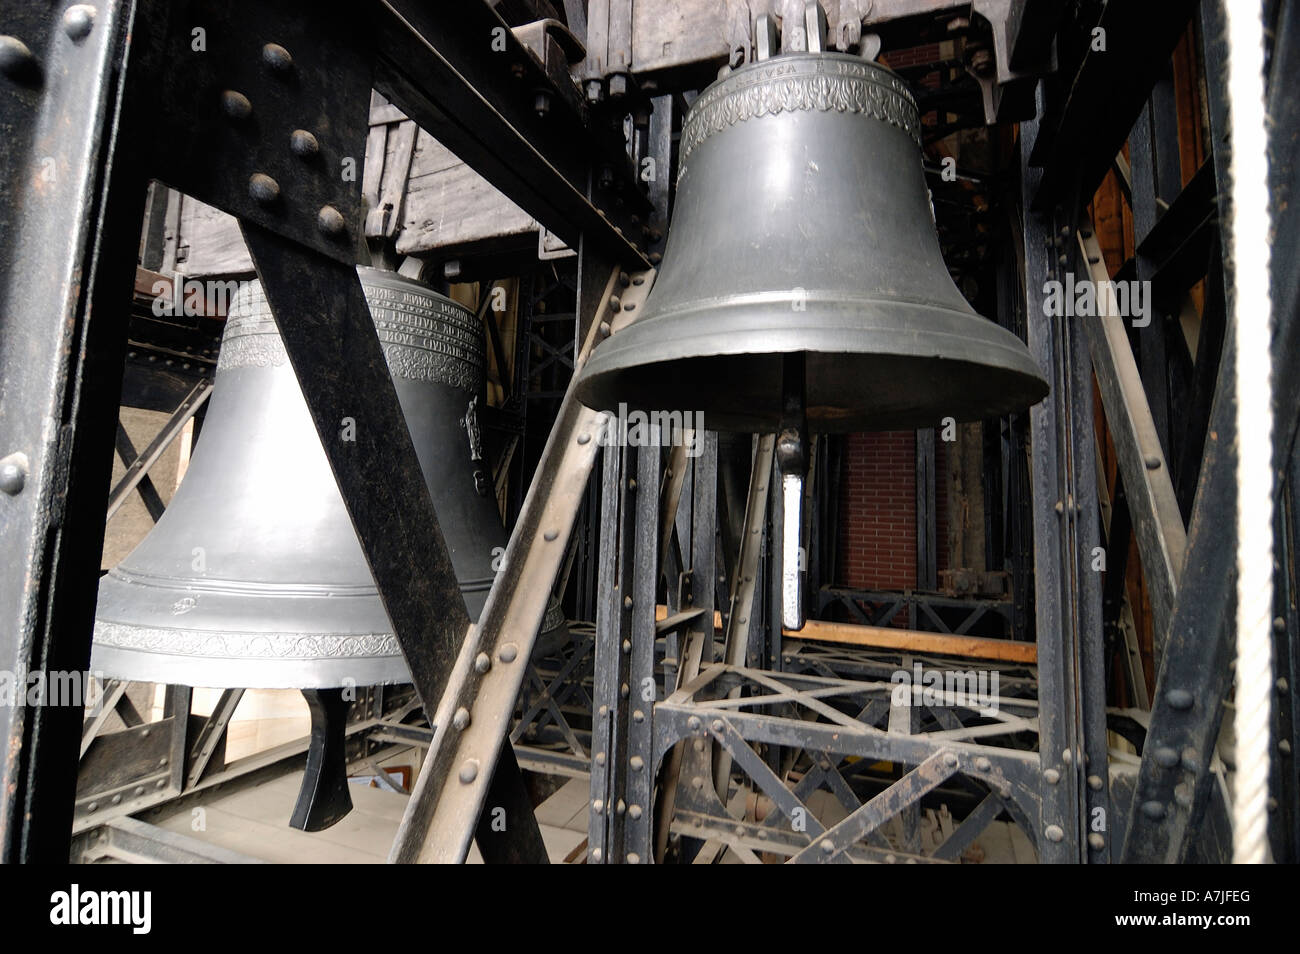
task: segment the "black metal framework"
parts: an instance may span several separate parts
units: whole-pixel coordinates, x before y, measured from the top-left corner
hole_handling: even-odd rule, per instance
[[[362,237],[359,186],[338,171],[363,151],[371,78],[384,94],[579,252],[573,364],[628,319],[617,305],[647,293],[670,197],[674,95],[645,98],[653,83],[693,84],[727,49],[638,69],[629,3],[594,4],[584,98],[571,96],[508,29],[498,51],[487,41],[504,23],[486,3],[462,2],[453,17],[408,0],[374,0],[363,15],[293,0],[267,5],[231,0],[219,15],[188,1],[100,0],[63,9],[6,3],[0,120],[17,134],[2,139],[0,378],[19,400],[0,422],[0,549],[13,556],[0,580],[0,667],[17,675],[86,669],[126,334],[121,320],[151,178],[238,216],[286,346],[415,681],[415,699],[368,701],[366,747],[398,741],[430,747],[393,858],[462,860],[474,835],[489,860],[540,860],[517,763],[592,773],[589,861],[690,860],[722,843],[744,860],[955,860],[985,826],[1007,817],[1046,862],[1219,860],[1226,856],[1224,761],[1216,754],[1231,677],[1234,356],[1226,316],[1234,276],[1221,264],[1216,212],[1228,173],[1220,0],[1078,5],[1064,18],[1046,1],[979,5],[992,71],[973,67],[986,118],[1034,113],[1019,126],[1018,284],[1002,273],[1003,323],[1022,325],[1053,389],[1001,449],[1011,460],[1028,432],[1033,468],[1004,466],[1019,525],[1032,521],[1033,577],[1017,566],[1013,618],[1035,614],[1036,669],[1001,669],[997,707],[902,705],[890,685],[896,671],[974,669],[968,662],[814,647],[781,634],[770,548],[780,504],[769,501],[771,469],[759,440],[743,509],[715,436],[691,468],[655,449],[623,448],[603,455],[597,626],[550,675],[529,663],[535,631],[595,465],[599,417],[564,394],[499,578],[477,629],[467,619],[353,268]],[[104,691],[128,727],[121,741],[158,758],[154,774],[76,792],[74,749],[109,760],[78,707],[0,708],[0,857],[7,861],[67,859],[70,833],[111,818],[110,846],[127,855],[151,843],[179,858],[202,853],[121,819],[132,809],[212,785],[222,728],[239,699],[231,694],[188,742],[189,689],[172,687],[163,731],[146,728],[117,684]],[[1297,289],[1294,143],[1300,118],[1285,85],[1300,51],[1300,14],[1291,0],[1270,3],[1273,178],[1279,584],[1276,635],[1273,855],[1293,861],[1297,851],[1297,486]],[[1155,320],[1131,333],[1113,323],[1047,317],[1044,284],[1070,273],[1106,278],[1085,204],[1126,144],[1137,255],[1113,277],[1153,282]],[[1152,599],[1158,664],[1149,713],[1140,720],[1107,712],[1107,656],[1126,633],[1119,553],[1133,537]],[[1193,19],[1202,43],[1211,150],[1204,167],[1179,190],[1165,63]],[[846,28],[926,38],[913,18],[968,5],[885,3]],[[1177,322],[1185,290],[1204,276],[1206,304],[1193,359]],[[1098,423],[1115,439],[1122,485],[1108,496],[1096,468]],[[930,97],[936,112],[964,112],[972,89],[956,73]],[[579,735],[563,706],[583,707],[586,639],[594,652],[589,735]],[[962,816],[928,844],[921,826],[939,791]],[[509,807],[511,838],[493,840],[477,824],[487,800]],[[1107,752],[1107,721],[1136,742],[1137,766]],[[818,788],[830,791],[845,817],[824,825],[807,801]],[[652,156],[665,168],[657,184],[638,183],[639,160]],[[1088,565],[1096,545],[1113,555],[1105,578]],[[356,443],[335,440],[343,415],[356,420]],[[506,746],[522,686],[522,731]],[[1103,55],[1089,43],[1096,27],[1109,38]],[[1094,421],[1093,384],[1101,394],[1105,422]],[[535,745],[550,730],[568,750]],[[1042,82],[1054,43],[1059,71]],[[416,551],[426,572],[406,572]],[[411,724],[422,705],[431,726]]]

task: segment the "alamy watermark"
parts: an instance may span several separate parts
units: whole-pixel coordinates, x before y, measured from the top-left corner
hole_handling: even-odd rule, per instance
[[[0,670],[0,706],[51,706],[55,707],[74,706],[85,708],[88,715],[97,715],[103,700],[103,687],[105,680],[104,674],[81,671],[51,671],[37,670],[31,671],[21,678],[12,671]],[[92,691],[89,684],[92,677],[100,687],[100,691]]]
[[[891,701],[895,706],[916,706],[966,708],[978,710],[981,715],[992,716],[999,712],[999,673],[995,670],[950,670],[926,669],[917,661],[910,670],[898,669],[890,676],[893,687]]]
[[[1043,314],[1048,317],[1117,317],[1130,320],[1134,328],[1146,327],[1151,321],[1152,294],[1150,281],[1105,281],[1100,283],[1085,279],[1076,281],[1073,272],[1066,272],[1064,282],[1053,279],[1045,281],[1043,287]]]
[[[151,289],[153,297],[151,309],[155,317],[196,317],[228,314],[243,283],[235,280],[224,281],[187,279],[181,275],[176,275],[173,281],[162,279],[153,282]]]
[[[703,412],[657,410],[653,411],[629,410],[626,403],[620,403],[617,412],[607,418],[599,434],[598,442],[601,447],[654,447],[685,446],[688,457],[695,458],[702,454],[705,424]]]

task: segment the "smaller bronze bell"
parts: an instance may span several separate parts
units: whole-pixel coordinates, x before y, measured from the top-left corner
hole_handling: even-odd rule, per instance
[[[186,477],[159,522],[133,552],[100,581],[92,667],[115,678],[210,687],[318,689],[411,681],[408,671],[259,283],[242,287],[227,323],[207,419]],[[476,411],[484,375],[483,328],[473,312],[417,282],[386,271],[358,269],[410,434],[472,620],[481,612],[507,542],[483,459]],[[551,601],[540,642],[553,647],[568,631],[558,604]],[[412,554],[411,572],[421,572],[418,554]]]

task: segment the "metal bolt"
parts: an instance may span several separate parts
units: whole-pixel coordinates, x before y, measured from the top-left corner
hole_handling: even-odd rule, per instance
[[[301,129],[296,129],[290,135],[290,149],[294,154],[303,159],[311,159],[318,155],[320,148],[318,139],[311,132]]]
[[[599,332],[602,339],[610,336],[611,332],[610,324],[602,321],[599,326]]]
[[[115,805],[120,804],[122,800],[122,796],[119,794],[114,794],[111,798],[111,804]]]
[[[491,667],[491,659],[486,653],[480,652],[475,658],[474,663],[474,667],[477,672],[481,674],[487,673]]]
[[[636,852],[631,852],[626,855],[627,864],[640,864],[640,857]]]
[[[1166,697],[1168,702],[1171,707],[1177,710],[1184,711],[1191,709],[1194,704],[1194,697],[1190,691],[1183,689],[1173,689],[1168,692]]]
[[[245,121],[251,116],[252,108],[250,100],[243,94],[237,91],[227,89],[221,95],[221,106],[224,113],[231,119],[237,121]]]
[[[591,438],[592,437],[588,434],[585,433],[580,435],[577,439],[577,443],[580,445],[585,445],[590,442]]]
[[[470,724],[470,714],[467,708],[463,707],[459,707],[455,712],[453,718],[453,726],[458,730],[463,730]]]
[[[1154,759],[1159,766],[1166,769],[1175,767],[1180,760],[1177,751],[1171,747],[1165,746],[1161,746],[1156,749],[1154,753]]]
[[[96,12],[94,8],[86,4],[77,4],[68,8],[63,17],[63,21],[65,33],[75,42],[82,40],[89,35],[93,28]]]
[[[633,712],[632,716],[634,723],[642,723],[645,718],[643,710],[638,709]]]
[[[1088,834],[1088,845],[1094,850],[1100,850],[1104,849],[1106,843],[1103,834],[1096,832]]]
[[[32,78],[37,71],[37,59],[28,46],[17,38],[9,35],[0,35],[0,71],[12,79],[19,80]]]
[[[280,188],[277,182],[271,177],[262,173],[254,173],[249,180],[249,194],[252,199],[263,206],[268,206],[278,201],[280,196]]]
[[[633,756],[630,760],[630,766],[635,771],[641,771],[644,766],[644,759],[640,756]]]
[[[143,795],[145,790],[143,786],[137,786],[134,790],[133,794],[137,797]]]
[[[459,780],[465,784],[470,784],[477,778],[479,766],[479,762],[475,759],[468,759],[463,762],[459,772]]]
[[[1052,785],[1056,785],[1060,779],[1060,773],[1057,769],[1049,768],[1043,774],[1046,781]]]
[[[716,732],[722,732],[724,725],[721,719],[714,719],[711,724],[711,728]]]
[[[512,663],[518,657],[518,648],[515,643],[511,642],[503,645],[499,650],[498,657],[503,663]]]
[[[636,309],[636,302],[629,302],[624,305],[624,310],[630,312]]]
[[[29,461],[24,452],[14,452],[0,460],[0,490],[11,496],[16,496],[23,491],[29,471]]]
[[[701,720],[696,716],[690,716],[687,722],[688,729],[694,732],[699,730],[701,726]]]
[[[610,299],[610,308],[613,312],[617,313],[622,310],[622,306],[621,299],[617,296],[612,296]]]
[[[820,847],[823,853],[827,855],[830,855],[834,853],[835,847],[833,843],[830,839],[823,839],[820,843]]]
[[[1061,842],[1064,837],[1064,832],[1060,825],[1051,824],[1047,826],[1044,832],[1045,836],[1049,841],[1056,842]]]
[[[975,764],[976,769],[981,772],[988,772],[991,768],[991,762],[986,758],[982,756],[976,759]]]
[[[1141,809],[1144,815],[1151,820],[1158,820],[1163,818],[1166,814],[1167,810],[1164,804],[1155,800],[1148,800],[1142,804]]]
[[[633,804],[628,807],[628,814],[631,819],[636,820],[642,816],[642,810],[640,806],[636,804]]]
[[[95,812],[99,807],[97,802],[91,801],[87,806],[87,812]]]
[[[1144,463],[1147,469],[1153,471],[1159,469],[1161,465],[1161,458],[1155,455],[1151,455],[1144,458]]]
[[[262,58],[264,63],[275,72],[286,73],[292,68],[293,60],[288,50],[279,44],[267,43],[262,47]]]
[[[335,238],[343,236],[346,232],[346,222],[340,211],[332,205],[327,205],[322,207],[318,213],[317,224],[320,231],[328,237]]]
[[[1094,791],[1101,791],[1103,787],[1103,781],[1101,777],[1095,774],[1087,776],[1087,783],[1090,789]]]

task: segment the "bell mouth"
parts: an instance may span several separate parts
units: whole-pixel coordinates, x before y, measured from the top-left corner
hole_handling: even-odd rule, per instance
[[[1024,345],[1014,334],[974,313],[897,300],[807,300],[805,313],[794,313],[788,299],[778,301],[762,296],[737,297],[723,303],[707,302],[641,318],[602,343],[584,366],[576,388],[582,403],[599,410],[698,414],[697,425],[721,431],[764,432],[775,430],[782,413],[780,381],[784,356],[793,352],[807,355],[807,413],[810,430],[831,433],[939,426],[945,417],[964,422],[1023,409],[1046,397],[1049,387]]]

